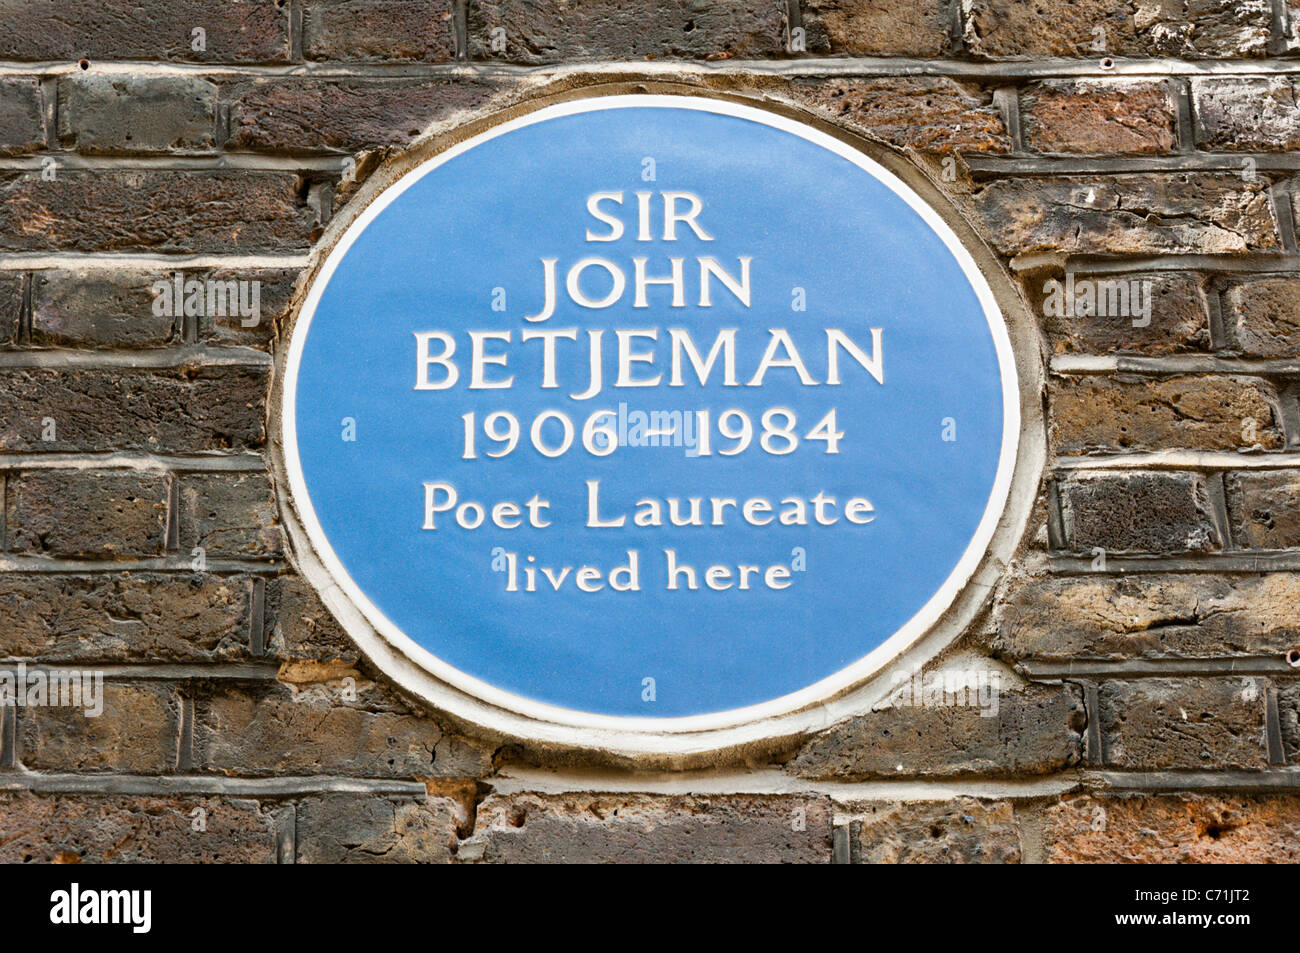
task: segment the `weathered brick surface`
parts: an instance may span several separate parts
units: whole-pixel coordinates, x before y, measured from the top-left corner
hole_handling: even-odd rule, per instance
[[[969,50],[977,56],[990,59],[1057,56],[1099,58],[1108,54],[1120,56],[1238,57],[1265,56],[1270,36],[1271,9],[1268,0],[1179,0],[1158,4],[1124,0],[1054,0],[1044,3],[1026,3],[1021,0],[961,0],[965,18],[965,39]]]
[[[43,456],[0,463],[0,550],[18,571],[0,573],[0,657],[72,668],[117,665],[98,719],[78,709],[23,706],[5,740],[22,772],[127,774],[161,792],[175,774],[276,783],[275,798],[0,794],[0,860],[398,862],[633,861],[828,862],[836,823],[853,862],[901,863],[1051,860],[1293,860],[1300,800],[1246,795],[1047,796],[1058,784],[1105,785],[1098,767],[1173,786],[1182,772],[1235,770],[1268,785],[1277,763],[1300,764],[1300,674],[1207,677],[1168,663],[1274,665],[1300,643],[1297,572],[1248,573],[1250,551],[1300,550],[1300,479],[1293,470],[1143,469],[1145,451],[1281,452],[1295,382],[1280,362],[1239,373],[1188,373],[1189,357],[1262,361],[1300,357],[1300,284],[1290,271],[1296,181],[1284,164],[1300,130],[1292,76],[1251,74],[1253,57],[1300,53],[1268,0],[915,0],[806,0],[797,7],[808,50],[788,51],[790,4],[496,0],[177,0],[168,4],[0,0],[0,61],[34,64],[0,80],[0,276],[0,454]],[[147,456],[265,452],[269,395],[304,256],[332,214],[382,162],[431,128],[479,118],[537,88],[552,92],[633,75],[639,60],[716,62],[700,85],[807,113],[912,158],[1008,262],[1042,335],[1050,454],[1133,454],[1123,470],[1048,468],[1020,560],[1012,560],[962,647],[1003,678],[982,707],[938,698],[862,712],[749,766],[782,773],[792,794],[690,794],[692,774],[668,772],[672,794],[638,792],[629,759],[593,759],[464,733],[377,674],[288,558],[269,475]],[[515,758],[531,770],[562,769],[613,791],[503,794],[496,776]],[[1071,269],[1097,292],[1094,310],[1052,311],[1046,285]],[[745,75],[737,60],[820,58],[834,76]],[[258,321],[214,312],[208,280],[223,292],[259,283]],[[210,560],[262,560],[265,575],[178,571],[198,548]],[[950,58],[928,77],[909,67],[858,69],[848,57]],[[1235,152],[1220,168],[1172,170],[1188,135],[1201,154]],[[1233,76],[1198,75],[1160,57],[1233,59]],[[515,77],[505,65],[591,65],[590,74]],[[1075,573],[1100,548],[1145,571]],[[1034,794],[987,800],[952,793],[988,780]],[[1150,288],[1150,318],[1120,302],[1119,280]],[[1157,57],[1141,78],[1123,78],[1101,58]],[[1088,75],[1056,80],[1046,57],[1073,57]],[[1025,679],[1045,668],[1086,663],[1077,680]],[[844,792],[878,791],[886,779],[906,782],[886,800],[850,801]],[[180,272],[187,292],[169,309],[158,286]],[[170,570],[126,571],[122,560],[161,557]],[[1088,663],[1139,661],[1121,680]],[[125,454],[114,469],[75,454]],[[1124,372],[1074,358],[1119,356]],[[132,70],[131,60],[192,65]],[[355,156],[356,175],[325,171]],[[197,806],[208,831],[191,830]]]
[[[330,774],[388,778],[466,777],[483,773],[491,754],[443,730],[435,721],[414,715],[382,694],[348,666],[335,666],[316,677],[339,676],[331,681],[292,687],[281,684],[218,688],[195,700],[195,763],[205,770],[232,775]]]
[[[0,275],[0,349],[10,348],[17,344],[21,325],[21,319],[25,296],[24,281],[22,275]]]
[[[1296,863],[1300,856],[1300,801],[1294,798],[1229,795],[1174,794],[1157,796],[1137,795],[1118,797],[1074,796],[1046,807],[1043,837],[1047,861],[1055,863]]]
[[[1053,448],[1058,454],[1070,455],[1090,452],[1174,449],[1227,450],[1258,448],[1269,450],[1282,449],[1284,438],[1275,407],[1276,395],[1271,385],[1256,379],[1231,377],[1176,377],[1152,379],[1080,377],[1052,379],[1049,386],[1050,420],[1049,428]]]
[[[9,793],[0,795],[0,863],[275,863],[277,817],[283,808],[246,799],[205,797],[46,796]]]
[[[1041,250],[1077,254],[1228,254],[1277,249],[1279,241],[1265,178],[1261,175],[1247,182],[1240,175],[1221,173],[1180,173],[1168,175],[1130,175],[996,180],[978,191],[971,198],[971,209],[996,248],[1006,256]]]
[[[298,863],[448,863],[454,860],[458,849],[459,805],[449,798],[435,797],[419,800],[406,798],[348,794],[332,794],[305,799],[298,805],[296,825]]]
[[[1225,548],[1203,475],[1192,473],[1138,473],[1083,475],[1060,481],[1058,489],[1066,548],[1089,553],[1097,547],[1108,552],[1201,552]]]
[[[1197,144],[1204,148],[1227,150],[1293,150],[1300,146],[1300,110],[1297,110],[1294,85],[1287,76],[1264,79],[1194,79],[1191,85]]]
[[[950,6],[939,0],[805,0],[801,8],[809,52],[857,56],[940,56],[951,48]]]
[[[917,802],[874,804],[865,808],[862,817],[853,821],[850,828],[852,862],[878,864],[996,864],[1019,863],[1023,857],[1012,804],[1006,801],[992,802],[963,797],[949,802]]]
[[[1300,685],[1290,679],[1283,681],[1279,680],[1277,687],[1278,721],[1285,762],[1290,765],[1300,763]],[[1292,648],[1300,648],[1300,638],[1293,642]]]
[[[51,470],[9,474],[6,509],[7,547],[12,552],[60,557],[110,557],[160,555],[165,542],[169,480],[165,475],[127,471]]]
[[[33,274],[31,343],[36,346],[95,348],[134,348],[159,347],[181,343],[183,328],[192,321],[197,339],[205,343],[268,349],[290,308],[299,271],[288,269],[184,269],[156,272],[110,267],[72,270],[50,269]],[[180,276],[182,292],[178,297],[174,291],[176,276]]]
[[[60,79],[59,88],[58,134],[62,147],[93,154],[162,153],[199,153],[212,151],[216,144],[216,85],[203,79],[184,77],[137,77],[88,73]]]
[[[1026,146],[1032,150],[1052,154],[1147,154],[1172,152],[1177,146],[1175,109],[1168,88],[1162,84],[1149,82],[1054,81],[1035,84],[1020,95],[1022,133]]]
[[[39,81],[36,77],[17,77],[0,80],[0,155],[18,155],[37,151],[45,145],[45,133],[42,119],[43,101]]]
[[[64,347],[151,347],[179,343],[180,317],[156,313],[150,288],[158,278],[123,269],[69,271],[57,269],[35,273],[33,277],[31,342],[37,346]]]
[[[418,137],[428,126],[457,112],[481,105],[493,95],[495,89],[487,84],[466,82],[387,83],[373,82],[276,81],[241,86],[228,92],[231,112],[231,144],[245,150],[297,153],[324,150],[353,152],[365,149],[404,146]]]
[[[359,657],[357,649],[308,583],[297,576],[281,576],[267,582],[265,593],[265,619],[268,653],[283,660],[314,659],[333,659],[354,663]]]
[[[195,473],[179,476],[179,546],[186,553],[200,547],[207,558],[265,558],[281,554],[281,536],[273,493],[266,473]]]
[[[221,661],[241,659],[247,652],[249,621],[249,580],[245,577],[220,577],[209,574],[178,575],[117,573],[109,574],[0,574],[0,657],[65,662]]]
[[[142,450],[160,452],[187,452],[257,448],[265,438],[264,408],[268,375],[263,368],[195,367],[176,370],[134,371],[119,369],[8,369],[0,373],[0,394],[8,411],[0,421],[0,450],[33,452]],[[54,441],[41,440],[46,419],[55,421]]]
[[[229,283],[233,281],[239,294],[240,311],[227,307],[223,311],[220,297],[214,297],[212,302],[216,307],[207,304],[197,319],[197,338],[207,344],[252,347],[264,350],[271,349],[292,309],[296,284],[302,272],[291,269],[214,269],[203,276],[203,281],[224,284],[227,289],[226,301],[234,302],[229,290]]]
[[[1208,309],[1204,280],[1195,275],[1180,273],[1073,275],[1073,285],[1062,272],[1038,273],[1022,282],[1054,354],[1125,354],[1162,355],[1208,349],[1210,343]],[[1068,288],[1073,289],[1074,307],[1070,307]]]
[[[952,776],[972,774],[1039,774],[1059,770],[1079,761],[1084,710],[1076,689],[1065,687],[1034,687],[1024,691],[998,691],[996,713],[989,715],[976,705],[899,705],[856,716],[809,741],[787,766],[789,772],[807,778],[848,778],[882,776]]]
[[[688,0],[630,0],[619,5],[598,0],[578,0],[544,5],[522,0],[477,0],[468,10],[469,54],[474,59],[493,59],[532,64],[600,59],[647,60],[666,58],[700,59],[759,58],[785,55],[786,6],[778,0],[758,0],[752,4],[733,1],[706,4],[693,3]],[[497,29],[504,42],[504,50],[493,49],[493,34]]]
[[[1294,357],[1300,354],[1300,279],[1289,277],[1267,277],[1236,284],[1223,295],[1225,321],[1230,333],[1232,346],[1244,356],[1255,358]]]
[[[319,60],[365,61],[370,60],[445,62],[454,58],[456,52],[453,5],[449,0],[429,0],[422,2],[407,0],[309,0],[303,7],[303,53],[308,59]]]
[[[1238,544],[1245,547],[1264,549],[1282,549],[1300,546],[1300,470],[1282,470],[1267,472],[1243,472],[1230,475],[1227,484],[1234,533]]]
[[[27,252],[120,252],[137,251],[191,253],[284,252],[307,250],[316,219],[306,200],[304,180],[291,173],[243,170],[235,171],[81,170],[61,169],[53,181],[42,180],[40,171],[0,174],[0,250]]]
[[[1300,621],[1294,609],[1300,599],[1300,577],[1290,572],[1253,576],[1214,577],[1205,575],[1141,574],[1117,578],[1104,575],[1008,581],[1008,597],[997,604],[991,645],[996,652],[1014,658],[1034,657],[1056,659],[1200,658],[1266,655],[1280,656],[1300,641]]]
[[[1247,677],[1217,678],[1155,678],[1129,682],[1105,681],[1097,689],[1106,766],[1139,770],[1197,769],[1263,769],[1268,765],[1264,737],[1264,695],[1266,687],[1262,679]]]
[[[20,707],[18,711],[19,761],[31,770],[98,773],[105,772],[158,775],[167,773],[175,764],[177,710],[178,700],[166,684],[102,681],[102,712],[93,718],[87,714],[94,709],[83,698],[83,707]]]
[[[1007,153],[1012,146],[1001,114],[992,101],[992,92],[945,78],[883,78],[879,79],[804,81],[791,86],[791,94],[800,104],[860,134],[895,147],[944,153],[961,152]]]
[[[461,844],[460,857],[494,863],[828,863],[831,858],[831,804],[822,796],[702,796],[600,795],[576,794],[551,796],[523,794],[489,797],[479,805],[473,837]]]
[[[166,3],[144,4],[127,0],[0,0],[0,58],[11,60],[48,60],[72,62],[87,56],[93,63],[102,59],[165,60],[224,63],[284,62],[288,57],[288,5],[266,0],[170,0]],[[195,28],[205,30],[203,49],[196,49]]]

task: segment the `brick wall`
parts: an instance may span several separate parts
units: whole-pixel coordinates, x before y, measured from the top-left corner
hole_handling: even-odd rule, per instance
[[[1300,644],[1300,257],[1295,234],[1300,6],[1286,0],[749,0],[560,0],[171,0],[0,0],[0,658],[105,673],[103,715],[40,707],[5,708],[0,723],[0,858],[7,861],[196,860],[256,862],[606,860],[921,862],[1296,860],[1300,852],[1300,681],[1286,654]],[[619,80],[669,82],[790,105],[904,153],[945,191],[1003,261],[1041,325],[1048,464],[1026,539],[980,618],[934,667],[977,664],[1002,673],[999,710],[898,705],[866,712],[774,753],[703,767],[554,753],[463,731],[391,686],[364,658],[291,566],[266,458],[272,364],[316,239],[380,162],[415,140],[547,92]],[[157,311],[154,285],[177,274],[262,282],[262,322]],[[1146,289],[1150,318],[1067,314],[1049,305],[1051,282]]]

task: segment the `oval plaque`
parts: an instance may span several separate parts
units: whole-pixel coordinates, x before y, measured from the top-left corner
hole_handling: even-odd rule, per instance
[[[382,192],[344,232],[321,266],[291,334],[281,401],[285,464],[293,504],[331,582],[397,653],[453,689],[525,717],[576,727],[671,731],[724,727],[805,708],[873,674],[919,638],[951,604],[983,558],[1008,495],[1019,427],[1018,388],[1009,338],[987,283],[951,229],[912,189],[863,153],[815,128],[763,110],[704,97],[620,95],[560,103],[503,123],[425,161]]]

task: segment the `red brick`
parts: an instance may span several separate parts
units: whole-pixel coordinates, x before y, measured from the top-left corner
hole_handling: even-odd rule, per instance
[[[1175,110],[1168,89],[1160,83],[1140,82],[1055,81],[1035,84],[1020,94],[1022,132],[1026,146],[1035,151],[1052,154],[1092,154],[1105,155],[1169,153],[1177,147]]]
[[[1043,839],[1048,863],[1296,863],[1300,858],[1300,799],[1293,796],[1265,796],[1173,794],[1169,795],[1133,795],[1113,797],[1073,796],[1049,806],[1044,813]]]

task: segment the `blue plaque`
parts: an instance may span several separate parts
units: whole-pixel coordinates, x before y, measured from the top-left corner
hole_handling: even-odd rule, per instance
[[[426,160],[383,191],[343,233],[320,267],[291,335],[282,399],[284,455],[294,507],[329,578],[393,649],[453,688],[524,716],[589,727],[716,727],[795,710],[863,680],[914,642],[947,609],[982,559],[1007,498],[1020,420],[1014,361],[1002,317],[974,261],[939,215],[893,174],[842,140],[770,111],[704,97],[622,95],[563,102],[500,124]]]

